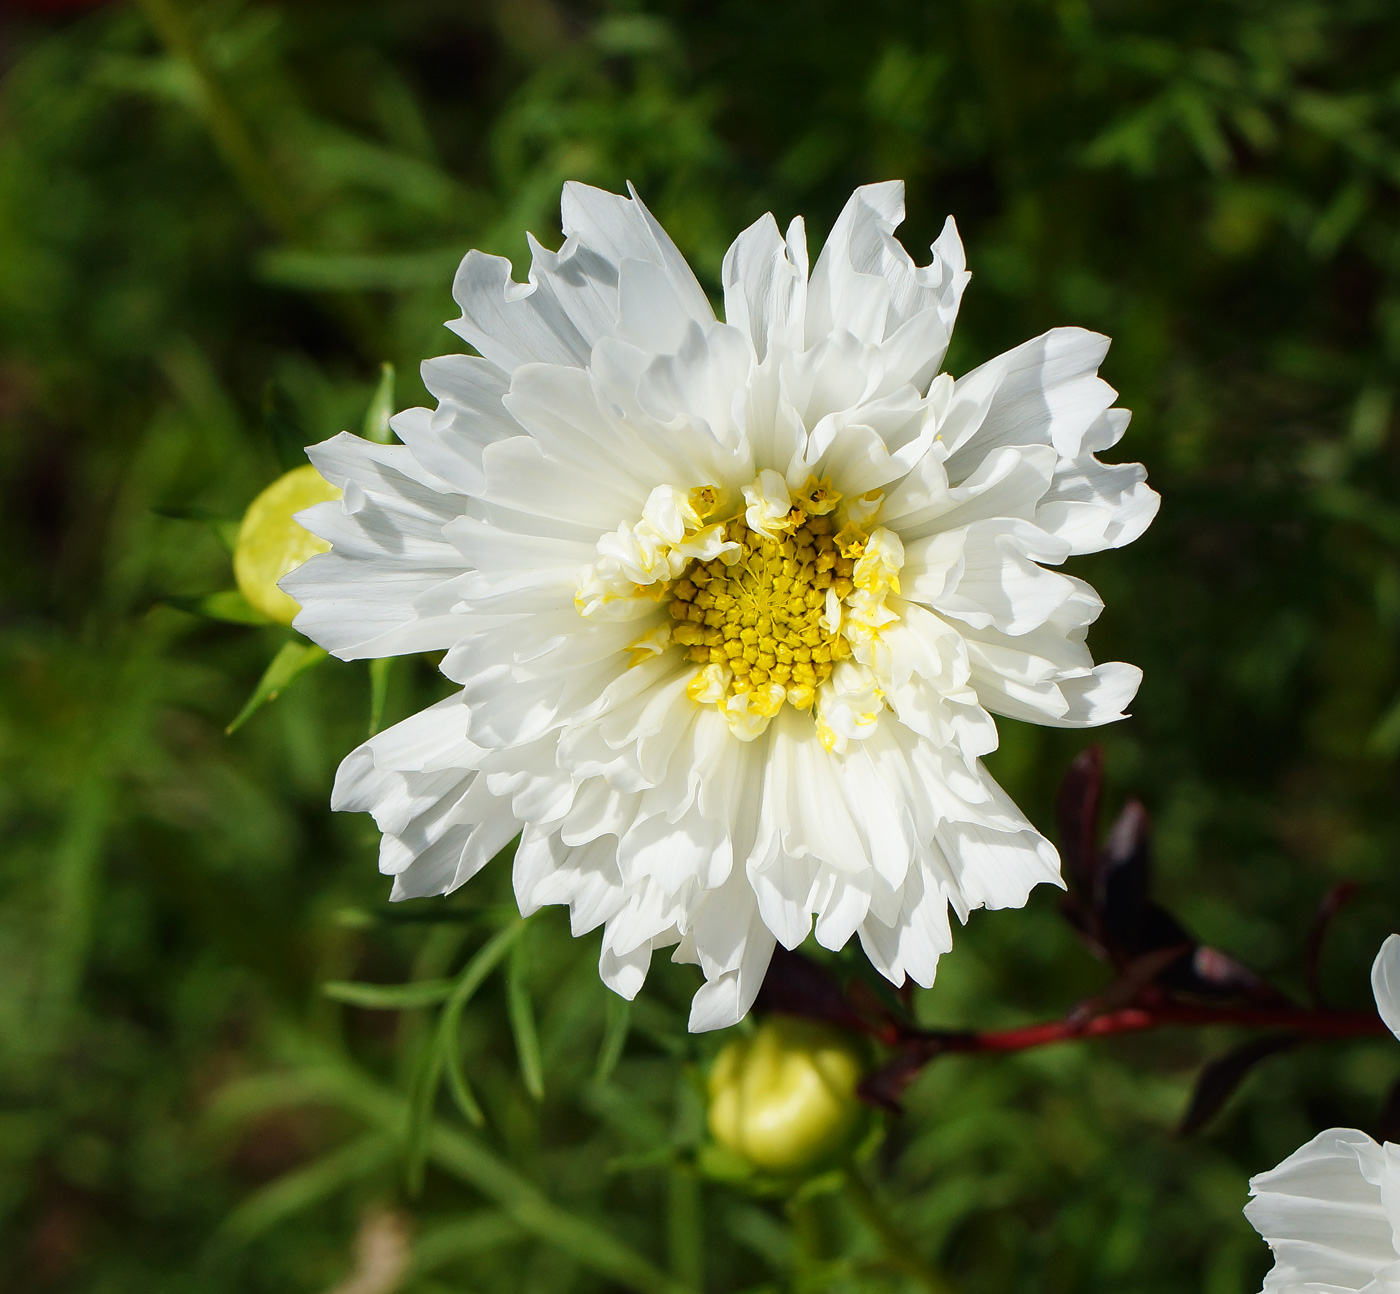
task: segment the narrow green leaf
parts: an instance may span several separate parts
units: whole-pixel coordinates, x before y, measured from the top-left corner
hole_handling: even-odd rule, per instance
[[[370,701],[369,736],[373,736],[380,730],[386,701],[391,673],[395,657],[382,657],[370,660],[369,671],[371,694]]]
[[[307,463],[305,448],[311,438],[300,423],[298,414],[286,392],[275,382],[268,382],[263,391],[262,428],[284,472]]]
[[[164,598],[162,603],[188,613],[223,622],[250,625],[266,625],[274,622],[250,605],[238,590],[225,590],[201,596],[175,596]]]
[[[282,1221],[302,1212],[343,1189],[377,1172],[392,1160],[395,1147],[391,1139],[376,1131],[367,1134],[305,1167],[287,1173],[253,1193],[228,1215],[220,1229],[216,1243],[243,1245]]]
[[[622,1056],[630,1030],[631,1014],[631,1002],[610,991],[605,991],[605,1016],[604,1031],[595,1068],[594,1083],[604,1083],[610,1078]]]
[[[447,1223],[424,1233],[414,1246],[413,1272],[422,1274],[464,1257],[521,1240],[528,1234],[504,1212],[484,1210],[466,1219]]]
[[[364,418],[362,434],[368,440],[383,444],[393,443],[393,434],[389,424],[394,411],[395,370],[393,363],[385,362],[381,364],[381,375]]]
[[[434,1037],[423,1048],[409,1084],[410,1091],[408,1115],[404,1134],[406,1182],[410,1191],[415,1193],[421,1189],[433,1108],[448,1048],[459,1046],[459,1027],[463,1011],[475,992],[505,956],[526,928],[526,920],[517,918],[491,938],[471,959],[464,968],[439,1017]]]
[[[1369,752],[1383,756],[1391,756],[1400,751],[1400,696],[1388,707],[1368,737],[1367,748]]]
[[[455,986],[456,980],[436,979],[392,985],[383,985],[360,982],[332,981],[322,985],[323,994],[335,1001],[363,1008],[377,1010],[403,1010],[434,1005],[447,999]]]
[[[207,508],[196,506],[162,506],[151,509],[158,515],[168,519],[190,521],[204,525],[230,554],[234,551],[240,524],[238,520],[225,517]]]
[[[455,1035],[444,1040],[443,1060],[449,1090],[462,1115],[477,1128],[485,1125],[485,1117],[466,1078],[462,1061],[460,1038]]]
[[[68,1014],[78,996],[98,914],[104,860],[115,798],[115,788],[100,759],[93,760],[95,766],[70,793],[63,829],[54,849],[47,879],[50,885],[49,940],[44,974],[40,980],[41,1046],[48,1047],[64,1039]]]
[[[244,724],[263,705],[273,700],[300,675],[327,658],[325,650],[314,644],[295,640],[284,644],[267,668],[244,707],[226,729],[226,734],[231,734]]]
[[[667,1233],[670,1268],[676,1279],[695,1294],[701,1294],[704,1286],[702,1203],[700,1182],[693,1168],[681,1163],[673,1163],[669,1173]]]
[[[685,1294],[684,1287],[595,1221],[557,1205],[541,1189],[472,1136],[434,1121],[425,1132],[426,1152],[442,1170],[463,1181],[491,1200],[523,1230],[565,1253],[617,1285],[642,1294]],[[298,1033],[283,1032],[280,1046],[296,1070],[287,1075],[279,1075],[272,1089],[248,1080],[234,1087],[243,1091],[235,1102],[250,1110],[275,1092],[284,1091],[299,1104],[326,1102],[346,1110],[393,1136],[400,1134],[409,1115],[404,1099]],[[497,935],[497,961],[525,923],[521,922]],[[466,971],[458,984],[465,1000],[485,976],[481,971],[468,980]],[[485,947],[472,962],[483,960]]]
[[[543,1100],[544,1090],[541,1051],[531,998],[526,977],[528,968],[527,944],[522,940],[513,947],[506,975],[506,983],[508,1014],[517,1052],[523,1082],[527,1090],[536,1101]]]

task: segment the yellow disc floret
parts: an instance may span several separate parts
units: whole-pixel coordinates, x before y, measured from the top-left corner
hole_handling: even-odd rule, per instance
[[[847,738],[867,730],[884,703],[884,692],[870,673],[881,648],[881,632],[899,618],[884,599],[899,592],[904,549],[896,533],[871,524],[884,498],[879,490],[846,500],[827,477],[809,476],[800,490],[792,491],[782,473],[766,468],[737,496],[718,485],[704,485],[686,490],[662,484],[651,491],[637,523],[623,523],[597,540],[598,559],[577,573],[575,607],[586,618],[630,620],[648,615],[648,604],[663,603],[670,614],[659,624],[654,621],[628,645],[630,666],[638,666],[677,647],[697,668],[686,689],[691,701],[718,707],[733,734],[742,740],[757,739],[785,704],[816,713],[818,735],[829,749],[842,749]]]
[[[286,472],[259,494],[248,508],[240,525],[232,561],[237,585],[247,602],[274,621],[290,625],[300,608],[297,602],[277,586],[280,579],[314,555],[331,550],[331,545],[303,528],[293,519],[294,514],[321,502],[341,498],[342,491],[325,480],[310,464]]]
[[[731,563],[722,558],[694,562],[671,589],[671,641],[684,646],[690,659],[705,667],[692,684],[693,699],[715,702],[740,717],[750,712],[755,719],[770,718],[785,701],[805,710],[813,704],[817,688],[830,676],[834,663],[849,655],[849,647],[832,622],[827,602],[840,602],[852,589],[853,560],[838,554],[827,517],[804,518],[780,539],[767,538],[738,517],[726,523],[725,540],[738,545],[738,557]]]

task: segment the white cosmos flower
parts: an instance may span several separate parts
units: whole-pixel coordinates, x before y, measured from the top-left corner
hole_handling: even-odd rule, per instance
[[[1360,1130],[1333,1128],[1319,1134],[1270,1171],[1255,1176],[1249,1183],[1253,1198],[1244,1213],[1270,1246],[1276,1263],[1264,1281],[1263,1294],[1339,1294],[1343,1291],[1400,1292],[1400,1144],[1379,1144]],[[1379,1014],[1392,1032],[1400,1036],[1400,935],[1389,935],[1372,966],[1372,983]]]
[[[920,268],[892,235],[903,216],[903,184],[865,186],[845,206],[812,272],[800,218],[782,235],[769,215],[741,233],[723,260],[724,321],[642,201],[570,183],[562,195],[563,248],[533,248],[528,284],[513,282],[507,260],[471,251],[453,285],[463,316],[449,325],[481,354],[430,359],[422,372],[439,408],[406,410],[391,423],[404,444],[384,447],[344,434],[309,451],[314,464],[345,496],[299,517],[334,546],[283,581],[303,609],[295,625],[342,659],[436,650],[457,693],[354,750],[337,775],[333,806],[372,812],[384,834],[380,860],[398,899],[451,892],[520,832],[513,877],[521,911],[568,903],[575,934],[604,924],[600,974],[619,994],[635,996],[656,948],[703,968],[691,1029],[731,1025],[749,1010],[776,941],[793,948],[810,933],[835,950],[857,933],[871,960],[891,981],[929,983],[951,942],[949,911],[1022,905],[1034,884],[1058,881],[1058,857],[978,762],[998,744],[992,712],[1063,727],[1118,720],[1141,677],[1129,664],[1093,665],[1084,638],[1102,603],[1087,583],[1046,568],[1138,537],[1157,510],[1141,465],[1104,466],[1094,455],[1118,442],[1130,418],[1096,374],[1109,340],[1079,329],[1054,329],[956,380],[939,372],[968,272],[951,218]]]

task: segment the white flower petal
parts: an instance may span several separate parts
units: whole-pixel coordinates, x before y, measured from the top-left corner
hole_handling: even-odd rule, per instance
[[[511,264],[508,259],[471,250],[462,261],[453,284],[453,295],[463,314],[447,325],[491,363],[508,370],[524,363],[541,362],[583,367],[592,348],[561,305],[548,278],[523,284],[513,281]]]
[[[302,605],[295,626],[343,660],[446,648],[462,630],[460,618],[453,616],[452,582],[467,566],[442,533],[443,526],[461,514],[468,501],[424,474],[406,447],[378,445],[344,434],[308,451],[321,474],[346,492],[342,501],[320,504],[297,515],[298,522],[334,545],[333,551],[315,556],[283,578],[280,585]]]
[[[931,605],[942,614],[961,620],[974,629],[992,628],[1015,637],[1042,626],[1075,595],[1076,583],[1069,577],[1044,569],[1038,562],[1063,560],[1064,552],[1057,539],[1029,523],[999,518],[967,526],[959,570]]]
[[[381,870],[395,876],[394,896],[399,898],[448,893],[466,881],[516,834],[520,827],[507,805],[490,794],[475,768],[484,753],[465,736],[469,716],[459,697],[453,696],[370,739],[344,760],[338,772],[332,798],[333,808],[371,812],[384,835],[381,844]]]
[[[1373,964],[1371,978],[1375,1000],[1380,1015],[1386,1026],[1400,1038],[1400,935],[1390,934],[1385,940]]]
[[[1251,1201],[1244,1210],[1248,1219],[1268,1242],[1275,1255],[1275,1265],[1264,1282],[1265,1294],[1289,1294],[1293,1291],[1360,1291],[1398,1260],[1393,1225],[1384,1206],[1379,1181],[1394,1173],[1384,1149],[1363,1133],[1353,1129],[1331,1129],[1319,1134],[1273,1169],[1250,1179]]]
[[[805,232],[800,219],[794,221],[785,241],[772,215],[767,213],[737,237],[727,252],[721,269],[726,321],[746,333],[758,362],[763,362],[769,354],[770,342],[786,350],[794,347],[804,323],[808,271]]]
[[[509,388],[509,375],[488,361],[463,354],[427,359],[420,368],[424,384],[439,403],[438,410],[410,409],[393,416],[391,426],[419,463],[464,494],[479,494],[486,483],[481,455],[487,444],[522,434],[522,429],[507,412],[501,399]]]

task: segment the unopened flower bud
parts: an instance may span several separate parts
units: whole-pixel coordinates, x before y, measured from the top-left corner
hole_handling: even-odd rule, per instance
[[[817,1168],[853,1146],[865,1121],[865,1111],[855,1093],[863,1068],[860,1044],[847,1033],[822,1023],[781,1017],[765,1020],[753,1034],[734,1039],[717,1056],[709,1076],[709,1128],[716,1141],[762,1171],[789,1175]]]
[[[277,586],[280,579],[314,555],[329,550],[331,545],[293,521],[293,515],[318,503],[340,498],[343,492],[325,480],[310,464],[286,472],[258,495],[249,506],[240,525],[233,557],[234,574],[239,589],[249,604],[276,622],[290,625],[300,608],[296,601]]]

